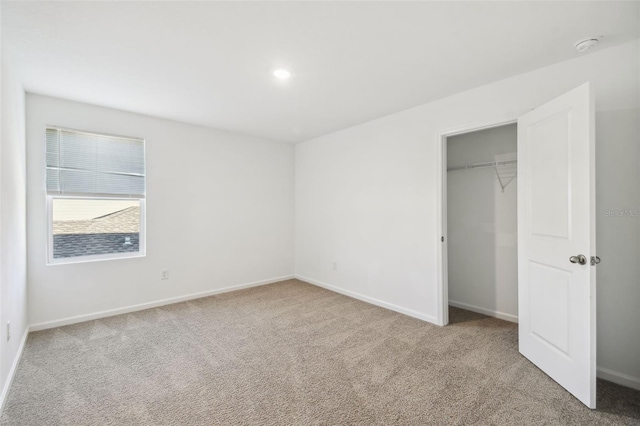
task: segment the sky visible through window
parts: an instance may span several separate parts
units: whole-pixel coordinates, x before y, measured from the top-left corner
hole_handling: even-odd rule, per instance
[[[107,215],[131,207],[139,207],[139,200],[106,200],[102,199],[98,200],[86,199],[53,199],[53,221],[69,221],[88,220]]]

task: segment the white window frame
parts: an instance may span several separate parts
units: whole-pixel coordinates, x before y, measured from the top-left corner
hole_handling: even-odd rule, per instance
[[[146,257],[146,194],[141,198],[138,196],[134,196],[102,194],[48,194],[45,187],[47,216],[47,253],[46,266],[55,265],[81,263],[110,260]],[[136,252],[114,253],[98,254],[91,255],[60,258],[54,258],[53,209],[53,199],[117,200],[134,201],[138,201],[140,206],[139,233],[139,250]],[[116,138],[134,139],[126,136],[97,132],[75,129],[53,125],[46,125],[45,132],[50,129],[64,130],[79,133],[85,133],[91,135],[97,135]],[[142,140],[143,144],[145,167],[145,175],[146,173],[146,141],[141,138],[134,138]]]
[[[146,257],[146,200],[143,198],[139,198],[108,196],[76,196],[54,195],[47,195],[47,219],[48,223],[47,228],[48,232],[47,265],[52,265],[80,263],[120,259]],[[53,257],[54,242],[53,225],[53,199],[74,199],[97,200],[114,200],[139,201],[140,206],[139,252],[112,253],[58,258]]]

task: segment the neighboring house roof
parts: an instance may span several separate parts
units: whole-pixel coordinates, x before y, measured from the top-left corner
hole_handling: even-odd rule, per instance
[[[114,233],[135,233],[139,232],[140,226],[140,212],[139,207],[134,206],[110,214],[87,220],[67,221],[53,221],[53,235],[70,234],[91,234]]]

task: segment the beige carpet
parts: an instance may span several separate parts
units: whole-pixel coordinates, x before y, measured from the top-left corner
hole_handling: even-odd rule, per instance
[[[559,424],[640,424],[640,392],[599,381],[598,411],[589,410],[517,353],[517,325],[457,309],[451,308],[452,325],[439,327],[294,280],[31,334],[2,415],[1,425],[109,425],[366,424],[480,424],[484,425]]]

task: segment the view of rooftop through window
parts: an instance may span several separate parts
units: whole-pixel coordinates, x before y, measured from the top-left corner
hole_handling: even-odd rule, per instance
[[[54,198],[52,202],[53,226],[53,258],[60,258],[105,254],[138,252],[140,235],[140,200],[94,199],[74,199]]]

